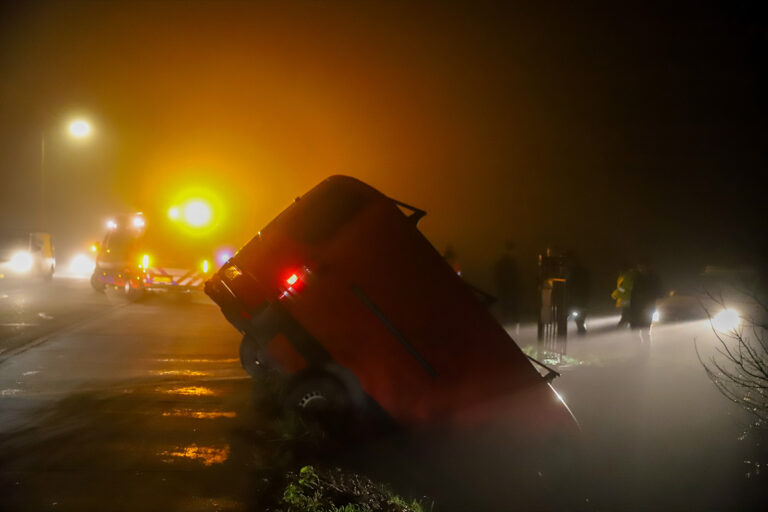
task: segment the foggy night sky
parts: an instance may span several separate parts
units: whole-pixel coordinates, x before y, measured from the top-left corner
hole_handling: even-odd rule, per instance
[[[415,3],[351,2],[247,3],[207,2],[60,2],[0,3],[0,211],[4,228],[35,223],[40,133],[46,132],[51,230],[63,247],[101,238],[104,218],[116,212],[165,207],[165,193],[188,181],[202,182],[233,202],[227,213],[229,236],[240,246],[293,199],[330,174],[355,175],[395,198],[429,211],[420,227],[440,250],[451,241],[468,274],[483,283],[506,238],[517,240],[520,258],[530,262],[548,243],[576,250],[593,273],[610,281],[623,261],[643,258],[669,268],[696,268],[708,263],[761,263],[765,257],[765,190],[756,183],[766,170],[766,119],[768,16],[759,2],[650,3],[646,2]],[[73,144],[63,135],[63,123],[74,113],[92,118],[97,133],[91,141]]]

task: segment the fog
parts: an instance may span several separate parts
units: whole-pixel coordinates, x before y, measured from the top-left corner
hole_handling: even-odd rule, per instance
[[[13,281],[0,272],[0,456],[4,484],[21,510],[61,503],[76,511],[94,486],[99,506],[114,498],[113,468],[129,468],[134,486],[118,490],[125,494],[150,484],[157,491],[138,507],[166,509],[226,499],[233,509],[252,509],[260,503],[254,483],[307,459],[357,468],[413,496],[428,495],[443,510],[493,509],[628,510],[763,510],[765,501],[765,440],[750,415],[718,393],[700,361],[717,354],[710,324],[703,320],[653,325],[649,331],[616,329],[617,300],[610,298],[620,272],[645,264],[662,280],[658,296],[699,300],[701,272],[710,265],[760,293],[768,260],[764,187],[759,186],[767,165],[768,15],[764,3],[528,2],[101,2],[73,1],[0,2],[0,233],[51,233],[56,249],[57,275],[48,274],[51,253],[38,256],[46,268],[20,270]],[[388,439],[348,446],[316,459],[276,434],[269,409],[258,409],[258,390],[240,369],[240,335],[201,292],[214,253],[231,255],[292,202],[327,177],[340,174],[356,177],[388,196],[428,212],[417,226],[440,253],[451,245],[463,281],[495,294],[494,265],[510,241],[515,245],[515,314],[522,323],[504,326],[522,349],[562,372],[554,384],[582,426],[581,458],[569,481],[550,488],[543,478],[524,500],[504,477],[527,466],[500,436],[452,446]],[[184,201],[205,198],[213,220],[189,246],[177,242],[195,229],[158,237],[193,262],[176,277],[197,283],[169,303],[128,304],[101,292],[131,291],[131,280],[115,265],[89,284],[92,271],[66,273],[73,255],[99,256],[109,220],[141,212],[148,225],[174,222]],[[537,294],[537,254],[574,254],[589,275],[588,332],[543,351],[533,323],[543,303]],[[177,461],[188,447],[216,447],[214,461]],[[142,280],[159,259],[141,250],[129,264]],[[209,408],[227,414],[207,423],[175,413]],[[67,127],[77,118],[93,128],[86,137],[74,137]],[[153,286],[179,285],[162,267]],[[33,257],[14,246],[2,263],[15,272],[12,256]],[[211,395],[175,394],[167,389],[209,390]],[[47,471],[61,475],[50,486]]]
[[[104,218],[120,213],[166,208],[169,192],[188,186],[208,186],[227,204],[225,229],[233,245],[240,245],[295,198],[329,175],[340,173],[358,177],[391,196],[429,211],[422,228],[439,249],[453,243],[470,279],[487,286],[490,266],[508,238],[517,241],[521,261],[532,272],[536,254],[553,245],[580,253],[604,288],[624,263],[647,259],[673,272],[698,272],[705,264],[756,264],[765,260],[760,191],[751,184],[764,167],[765,43],[761,8],[698,4],[694,9],[610,6],[541,8],[536,5],[422,4],[413,6],[283,3],[166,3],[27,2],[3,4],[1,69],[5,82],[0,96],[4,224],[38,225],[40,136],[47,135],[47,226],[64,249],[102,237]],[[66,121],[79,114],[94,124],[93,139],[72,145],[64,133]]]

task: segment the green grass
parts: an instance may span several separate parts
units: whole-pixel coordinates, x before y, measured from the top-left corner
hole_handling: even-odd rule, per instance
[[[374,483],[370,479],[356,474],[344,473],[340,470],[320,472],[312,466],[304,466],[296,473],[290,473],[281,497],[281,504],[285,512],[426,512],[421,504],[416,500],[409,502],[394,493],[386,486]]]

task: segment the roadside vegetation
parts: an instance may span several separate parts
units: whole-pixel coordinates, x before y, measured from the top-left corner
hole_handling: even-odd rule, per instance
[[[282,493],[276,497],[276,503],[269,509],[281,512],[429,512],[432,508],[425,508],[417,499],[410,502],[395,494],[384,485],[375,483],[368,478],[358,474],[345,472],[340,469],[330,470],[320,470],[312,466],[304,466],[297,472],[291,472],[287,474]]]
[[[727,398],[754,416],[755,420],[754,426],[768,431],[768,303],[765,295],[752,291],[742,293],[735,302],[749,311],[740,313],[738,321],[732,326],[723,327],[718,325],[718,317],[709,316],[717,342],[715,355],[706,360],[699,358],[708,375],[719,391]],[[711,300],[726,311],[729,306],[723,298],[710,295]]]

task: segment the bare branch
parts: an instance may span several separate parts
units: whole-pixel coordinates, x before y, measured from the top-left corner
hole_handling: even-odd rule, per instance
[[[742,315],[742,325],[732,331],[722,332],[715,328],[711,311],[702,303],[703,307],[710,319],[710,325],[716,340],[713,356],[705,361],[702,357],[696,339],[694,343],[697,356],[707,375],[721,394],[732,402],[737,404],[758,419],[760,424],[765,427],[768,420],[768,332],[766,325],[768,317],[768,307],[754,290],[739,290],[742,295],[751,299],[751,305],[758,307],[756,314]],[[706,290],[705,295],[715,304],[725,308],[726,304],[721,293],[718,297]]]

